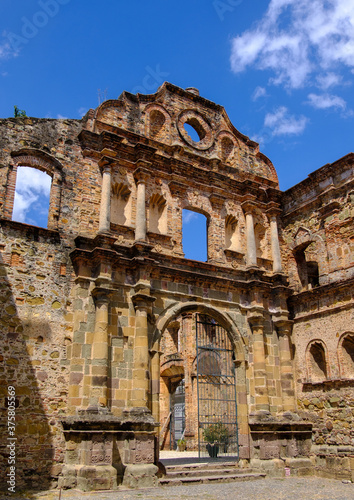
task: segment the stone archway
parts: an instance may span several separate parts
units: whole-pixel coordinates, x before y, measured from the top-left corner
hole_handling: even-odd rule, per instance
[[[163,312],[156,322],[157,328],[154,333],[152,351],[159,352],[159,370],[160,376],[159,405],[158,414],[153,416],[160,422],[160,449],[168,449],[177,443],[171,443],[168,433],[168,425],[171,425],[171,402],[176,388],[183,378],[184,382],[185,394],[185,428],[184,437],[188,449],[198,451],[200,435],[199,429],[200,425],[198,411],[198,390],[197,386],[198,376],[196,369],[197,350],[196,345],[196,318],[205,315],[225,333],[231,347],[232,367],[237,376],[237,385],[233,388],[236,395],[239,417],[236,413],[236,408],[233,414],[234,424],[238,429],[239,439],[242,451],[242,457],[247,458],[249,451],[249,446],[247,418],[248,413],[246,392],[245,369],[245,356],[243,342],[236,326],[227,313],[221,311],[216,308],[192,302],[181,304],[175,304]],[[237,455],[237,443],[233,449],[233,455]],[[233,437],[236,443],[237,439],[234,432]]]

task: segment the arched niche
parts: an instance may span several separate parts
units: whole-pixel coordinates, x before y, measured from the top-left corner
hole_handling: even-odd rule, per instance
[[[125,111],[125,103],[121,100],[106,100],[97,108],[95,116],[95,132],[100,132],[101,128],[99,122],[115,127],[121,127],[123,119],[123,115]]]
[[[111,193],[111,222],[114,224],[129,226],[131,225],[132,200],[130,188],[126,184],[122,183],[113,183]]]
[[[162,106],[155,104],[151,104],[146,107],[144,111],[145,111],[146,120],[145,121],[145,132],[147,136],[155,140],[170,144],[171,141],[170,134],[171,119],[168,113]]]
[[[167,207],[165,198],[159,193],[154,193],[150,198],[149,202],[148,223],[148,229],[150,232],[162,234],[167,234]]]
[[[307,377],[309,382],[316,383],[323,382],[328,379],[329,375],[329,368],[327,351],[325,343],[321,339],[317,339],[310,342],[307,347],[306,354]]]
[[[218,155],[221,160],[226,163],[234,163],[237,159],[239,147],[237,139],[230,133],[226,131],[221,131],[217,137],[217,147]]]
[[[340,375],[342,379],[354,379],[354,332],[345,332],[341,337],[338,344],[338,359],[339,365]]]
[[[228,214],[225,219],[225,249],[227,249],[238,252],[242,251],[240,228],[239,223],[237,219],[234,215]]]

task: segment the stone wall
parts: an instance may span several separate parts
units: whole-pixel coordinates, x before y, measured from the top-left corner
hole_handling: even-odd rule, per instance
[[[2,335],[0,357],[2,409],[6,410],[6,393],[9,383],[16,388],[18,452],[17,469],[18,487],[38,484],[45,489],[59,476],[62,487],[117,488],[120,482],[130,485],[156,484],[158,422],[166,418],[170,390],[161,389],[160,378],[184,374],[186,386],[195,384],[193,369],[196,357],[193,325],[186,325],[181,334],[188,336],[174,354],[182,356],[182,363],[166,360],[167,350],[173,350],[171,330],[197,313],[204,314],[227,330],[234,352],[238,410],[239,458],[278,465],[285,454],[296,469],[308,472],[311,430],[314,425],[313,446],[322,471],[325,453],[340,457],[352,436],[344,422],[350,422],[352,380],[353,264],[353,154],[321,169],[291,190],[281,194],[274,166],[259,150],[258,145],[235,129],[223,108],[201,97],[196,89],[184,90],[166,83],[152,96],[124,94],[117,100],[107,101],[80,120],[55,120],[28,118],[0,120],[1,312]],[[47,229],[11,221],[18,166],[40,169],[52,177]],[[182,213],[184,208],[206,215],[208,223],[207,263],[184,259]],[[196,447],[196,402],[191,395],[185,404],[188,411],[186,437]],[[195,128],[199,141],[192,140],[183,126],[187,124]],[[8,453],[2,440],[1,458],[6,467]]]
[[[67,249],[60,241],[57,233],[13,222],[2,222],[1,237],[0,269],[2,286],[0,296],[1,308],[0,315],[2,340],[0,358],[1,362],[0,375],[1,411],[5,415],[8,386],[14,386],[16,394],[16,462],[18,487],[36,485],[40,481],[49,486],[51,480],[56,478],[60,472],[64,454],[64,444],[60,419],[66,412],[69,375],[68,349],[71,342],[71,324],[68,320],[68,313],[71,308],[70,288],[72,268]],[[2,474],[6,471],[7,439],[2,439],[1,444]],[[4,417],[1,432],[3,438],[7,436],[7,423]],[[1,482],[5,485],[5,479],[2,475]]]
[[[353,337],[354,304],[353,283],[354,263],[353,155],[349,155],[334,163],[323,167],[309,176],[306,180],[284,193],[283,237],[288,246],[282,248],[287,255],[286,261],[290,282],[296,293],[289,300],[289,306],[294,322],[292,339],[294,344],[296,367],[298,409],[303,419],[313,423],[313,451],[316,456],[315,463],[320,473],[335,477],[351,478],[351,461],[342,457],[354,455],[354,436],[352,431],[353,415],[354,358]],[[305,260],[318,263],[317,280],[306,279],[306,264]]]

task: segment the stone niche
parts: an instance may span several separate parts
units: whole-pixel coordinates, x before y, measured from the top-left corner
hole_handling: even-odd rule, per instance
[[[62,420],[66,444],[65,463],[59,482],[59,488],[77,488],[83,491],[102,490],[113,490],[118,488],[121,484],[126,487],[150,487],[157,486],[157,449],[154,431],[156,424],[148,410],[134,408],[124,411],[121,419],[108,414],[91,414],[86,411],[76,416],[68,417]]]

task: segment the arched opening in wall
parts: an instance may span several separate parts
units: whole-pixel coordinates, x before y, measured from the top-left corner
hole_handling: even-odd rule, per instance
[[[241,252],[240,235],[238,222],[235,216],[228,214],[225,220],[225,248],[231,250]]]
[[[328,378],[327,368],[326,355],[324,347],[322,343],[318,341],[316,341],[310,344],[308,351],[307,361],[308,365],[308,377],[311,382],[322,382]]]
[[[12,217],[12,220],[25,223],[44,228],[48,228],[48,221],[50,198],[51,184],[52,180],[51,176],[36,168],[18,166],[17,171],[15,193]]]
[[[354,379],[354,334],[347,334],[342,340],[339,349],[339,354],[340,372],[342,378],[347,378]]]
[[[207,253],[207,218],[203,214],[187,209],[183,209],[182,220],[182,237],[183,251],[186,258],[201,261],[207,261],[208,256]]]
[[[164,115],[161,111],[157,110],[152,110],[149,116],[150,120],[150,128],[149,132],[151,137],[158,138],[162,135],[163,130],[166,120],[166,119]]]
[[[185,429],[185,441],[189,451],[199,451],[199,457],[236,456],[238,455],[238,432],[235,363],[235,355],[234,346],[228,331],[210,315],[187,311],[178,315],[167,324],[162,334],[159,347],[160,354],[160,390],[159,394],[160,444],[161,449],[173,448],[177,446],[176,430],[182,438],[182,428]],[[179,352],[175,351],[178,336]],[[178,417],[183,420],[178,423]]]
[[[203,127],[200,123],[196,118],[190,118],[183,125],[185,130],[191,139],[195,142],[199,142],[204,139],[205,135],[206,137],[206,132]]]
[[[111,222],[114,224],[125,225],[129,226],[131,223],[131,198],[130,196],[131,192],[129,188],[122,183],[112,185],[111,204]]]
[[[149,208],[149,231],[154,233],[167,234],[167,211],[166,200],[162,195],[158,194],[153,194],[150,199]]]
[[[316,247],[314,242],[308,242],[294,249],[294,255],[297,266],[299,279],[303,290],[311,289],[315,287],[319,286],[319,271],[318,262],[314,258],[316,255]]]

